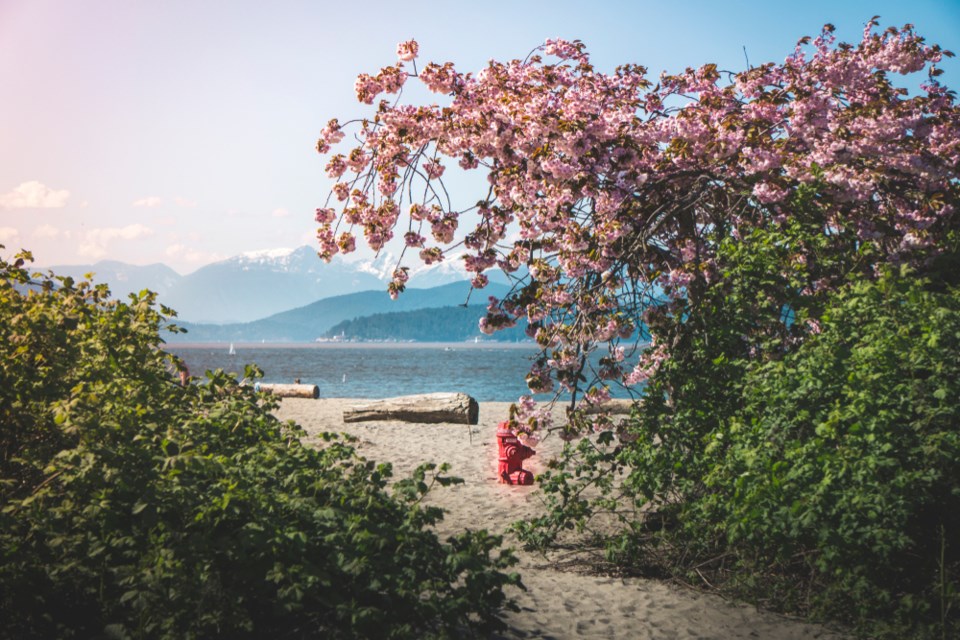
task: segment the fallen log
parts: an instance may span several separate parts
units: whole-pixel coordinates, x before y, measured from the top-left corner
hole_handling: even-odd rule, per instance
[[[463,393],[431,393],[427,394],[396,397],[351,406],[343,411],[343,422],[348,423],[378,420],[391,420],[420,423],[451,423],[477,425],[479,416],[479,405],[475,399]]]
[[[319,397],[319,386],[310,384],[293,384],[271,383],[257,383],[254,388],[259,391],[267,392],[279,397],[290,397],[311,398],[315,399]]]
[[[633,400],[621,399],[613,399],[604,403],[587,407],[586,412],[589,415],[597,414],[603,412],[610,414],[629,414],[635,404]]]

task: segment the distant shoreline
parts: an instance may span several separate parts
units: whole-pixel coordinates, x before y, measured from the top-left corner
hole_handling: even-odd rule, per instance
[[[456,350],[497,349],[513,349],[536,350],[540,347],[534,342],[498,342],[494,341],[478,342],[367,342],[288,342],[281,343],[235,342],[223,341],[221,342],[165,342],[165,349],[215,349],[226,348],[232,343],[237,350],[272,349],[414,349],[432,348]]]

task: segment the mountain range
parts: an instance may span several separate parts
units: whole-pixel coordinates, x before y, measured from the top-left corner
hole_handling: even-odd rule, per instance
[[[319,300],[365,291],[376,293],[386,299],[385,289],[397,261],[396,257],[385,252],[372,260],[345,261],[336,259],[328,265],[319,259],[314,249],[305,246],[292,250],[275,250],[247,253],[207,265],[187,275],[181,275],[164,264],[138,266],[112,261],[103,261],[88,265],[56,265],[48,268],[55,273],[77,279],[94,272],[94,281],[107,283],[116,298],[147,289],[157,292],[160,302],[178,312],[178,316],[187,324],[196,325],[200,323],[238,325],[272,317],[283,312],[303,307]],[[427,288],[467,280],[461,259],[452,258],[434,265],[412,268],[407,286],[413,288]],[[493,282],[506,282],[500,271],[490,275]],[[311,340],[320,335],[322,331],[311,336]],[[343,316],[338,321],[356,316]],[[460,300],[444,304],[459,304]]]
[[[393,301],[385,290],[364,291],[322,299],[306,305],[251,322],[214,325],[175,321],[176,325],[187,329],[187,334],[164,334],[164,339],[170,343],[235,342],[311,342],[330,333],[333,328],[340,323],[378,314],[387,314],[398,317],[397,322],[407,322],[407,318],[400,317],[403,312],[461,306],[469,302],[486,301],[487,295],[504,296],[510,288],[506,285],[492,282],[483,291],[472,291],[468,280],[426,289],[408,289]],[[477,314],[469,321],[474,328],[483,313],[483,306],[473,306],[469,309]],[[416,334],[434,341],[445,339],[440,334],[451,329],[444,328],[434,335]],[[451,322],[461,327],[464,323],[463,312],[451,317]],[[395,339],[405,339],[399,334],[388,337]],[[348,337],[370,338],[366,334]]]
[[[455,306],[433,307],[408,311],[394,311],[362,316],[340,322],[326,332],[327,338],[362,341],[466,342],[482,340],[504,342],[530,341],[525,333],[526,321],[512,328],[502,330],[489,337],[479,331],[478,320],[486,314],[486,305]]]

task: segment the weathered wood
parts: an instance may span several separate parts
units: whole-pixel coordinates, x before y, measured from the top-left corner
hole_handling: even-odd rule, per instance
[[[613,415],[620,414],[629,414],[634,406],[634,401],[626,399],[612,399],[599,405],[594,405],[587,408],[586,414],[597,414],[603,412]]]
[[[477,425],[479,416],[479,405],[475,399],[463,393],[431,393],[427,394],[396,397],[351,406],[343,411],[343,422],[348,423],[377,420],[391,420],[420,423],[451,423]]]
[[[311,398],[315,399],[319,397],[319,386],[310,384],[292,384],[270,383],[258,383],[255,388],[260,391],[267,392],[280,397],[292,397]]]

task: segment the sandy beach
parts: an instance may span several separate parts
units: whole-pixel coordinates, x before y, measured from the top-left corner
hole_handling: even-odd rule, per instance
[[[827,629],[727,601],[719,597],[649,579],[600,577],[556,569],[550,559],[518,549],[517,541],[506,534],[507,544],[514,547],[521,562],[517,568],[528,591],[510,592],[522,610],[517,613],[507,612],[504,617],[508,630],[496,638],[541,638],[561,640],[569,638],[670,639],[674,638],[795,640],[815,638],[836,639],[845,637]],[[460,424],[417,424],[387,421],[343,424],[343,408],[362,402],[346,399],[313,399],[285,398],[277,413],[280,418],[294,420],[308,432],[308,441],[321,431],[343,432],[358,437],[358,451],[370,460],[393,463],[396,478],[405,476],[423,461],[451,463],[451,474],[463,478],[465,484],[433,490],[429,500],[449,512],[438,530],[441,535],[466,528],[483,528],[503,534],[511,522],[538,514],[543,508],[535,487],[506,486],[497,482],[496,424],[505,418],[509,403],[480,403],[479,424],[471,427]],[[563,442],[554,436],[537,445],[537,455],[523,465],[538,474],[549,459],[561,451]]]

